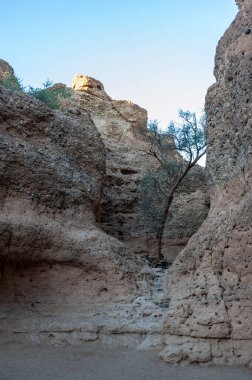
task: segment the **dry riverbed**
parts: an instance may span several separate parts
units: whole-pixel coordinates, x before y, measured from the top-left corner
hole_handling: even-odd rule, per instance
[[[153,379],[164,380],[248,380],[252,380],[252,371],[244,368],[212,367],[188,365],[190,366],[169,365],[158,358],[156,352],[138,351],[134,349],[120,346],[114,347],[102,345],[96,342],[92,343],[87,343],[80,346],[62,346],[36,345],[24,343],[9,343],[0,346],[0,380],[114,380],[155,380]]]

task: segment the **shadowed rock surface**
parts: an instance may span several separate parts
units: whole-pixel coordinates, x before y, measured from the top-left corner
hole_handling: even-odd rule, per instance
[[[120,334],[125,342],[129,340],[143,347],[155,347],[160,345],[162,322],[167,311],[168,304],[163,292],[163,269],[150,268],[146,262],[133,253],[145,250],[146,245],[138,202],[139,192],[138,183],[148,169],[157,167],[157,163],[138,150],[145,142],[141,134],[147,123],[147,112],[128,101],[113,101],[105,92],[102,84],[95,79],[78,75],[73,82],[74,91],[71,98],[63,99],[61,110],[53,111],[34,97],[19,91],[13,91],[0,87],[0,237],[0,263],[1,269],[0,284],[0,340],[5,334],[22,333],[34,341],[53,344],[66,343],[75,344],[85,341],[102,340],[111,335]],[[180,249],[205,217],[205,183],[204,170],[199,168],[201,179],[198,187],[192,176],[189,188],[185,185],[174,204],[174,217],[169,228],[171,241]],[[4,60],[5,75],[13,75],[13,71]],[[47,90],[61,89],[65,85],[57,84]],[[188,229],[188,218],[192,223]]]
[[[79,324],[84,320],[79,315],[88,311],[94,305],[99,309],[99,305],[107,302],[130,301],[141,286],[138,282],[144,283],[140,270],[146,266],[145,262],[127,253],[123,244],[97,227],[95,217],[100,199],[101,184],[105,171],[105,151],[103,142],[88,113],[82,109],[75,114],[75,110],[53,111],[35,98],[21,92],[7,90],[0,86],[0,118],[1,124],[0,147],[0,191],[1,195],[0,216],[0,257],[1,271],[0,304],[1,332],[33,332],[68,331],[74,329],[80,329]]]
[[[252,200],[251,192],[252,178],[252,143],[252,81],[252,36],[251,32],[252,18],[252,1],[237,1],[240,10],[236,18],[219,42],[216,53],[215,68],[216,83],[209,88],[206,100],[208,153],[207,160],[207,172],[210,186],[211,206],[208,216],[197,233],[192,237],[187,246],[178,256],[167,276],[167,287],[171,301],[167,319],[164,327],[167,332],[171,334],[167,341],[167,346],[162,355],[164,359],[170,362],[179,362],[183,360],[241,365],[252,365],[252,228],[251,220]]]

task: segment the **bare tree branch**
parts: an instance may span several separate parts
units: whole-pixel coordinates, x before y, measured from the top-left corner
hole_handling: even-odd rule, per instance
[[[147,150],[138,150],[155,158],[160,164],[159,169],[154,173],[149,173],[150,178],[148,181],[148,174],[145,179],[145,184],[148,188],[149,192],[153,191],[150,195],[153,199],[147,202],[147,208],[153,219],[153,214],[155,215],[151,210],[151,204],[155,202],[154,197],[159,193],[160,204],[163,204],[162,214],[157,218],[159,222],[156,228],[156,258],[160,259],[162,252],[162,243],[164,230],[167,217],[175,193],[188,173],[197,163],[206,152],[206,144],[204,134],[205,120],[204,116],[198,121],[195,113],[180,110],[179,114],[181,121],[180,125],[171,121],[167,132],[160,132],[157,121],[152,122],[151,128],[147,134]],[[183,161],[182,157],[172,158],[171,151],[177,151],[185,154],[188,161]],[[153,182],[152,191],[150,186],[151,181]]]

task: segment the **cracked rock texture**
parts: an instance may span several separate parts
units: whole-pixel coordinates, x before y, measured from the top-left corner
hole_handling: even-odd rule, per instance
[[[192,362],[210,362],[237,365],[252,365],[252,226],[251,218],[252,212],[252,65],[252,4],[250,0],[244,1],[238,1],[239,12],[236,18],[219,42],[216,53],[215,70],[216,83],[209,88],[206,99],[208,155],[207,160],[207,173],[210,186],[211,204],[208,216],[196,234],[192,237],[187,246],[178,256],[167,276],[167,287],[171,301],[167,319],[163,328],[170,334],[167,338],[167,347],[162,354],[163,358],[170,362],[179,362],[185,360]]]

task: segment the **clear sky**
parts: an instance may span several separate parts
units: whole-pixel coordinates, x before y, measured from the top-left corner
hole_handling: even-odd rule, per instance
[[[150,118],[158,118],[165,126],[169,120],[176,118],[178,108],[188,109],[192,111],[203,109],[206,90],[214,81],[213,72],[215,50],[217,42],[238,11],[234,0],[42,0],[1,0],[1,13],[0,34],[1,38],[0,57],[8,61],[14,68],[16,73],[23,81],[25,85],[40,86],[46,79],[69,84],[76,73],[86,74],[102,81],[109,95],[115,99],[124,99],[131,100],[148,110]]]

